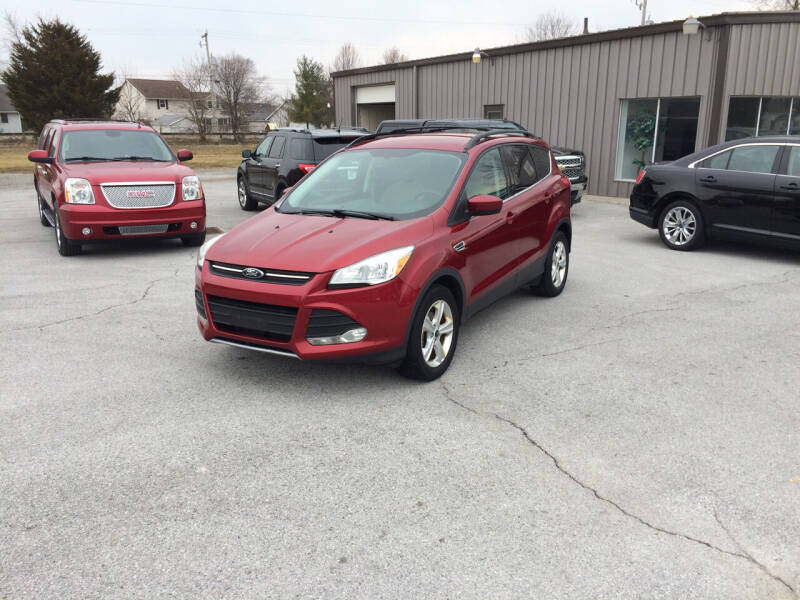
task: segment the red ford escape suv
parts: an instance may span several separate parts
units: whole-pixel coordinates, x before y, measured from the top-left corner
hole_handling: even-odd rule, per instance
[[[43,128],[37,149],[28,154],[29,160],[36,163],[34,179],[41,225],[54,227],[59,254],[66,256],[79,254],[83,243],[143,236],[180,237],[186,246],[200,246],[205,240],[205,202],[200,181],[193,171],[181,163],[192,159],[192,152],[181,150],[175,155],[155,130],[140,123],[128,122],[76,120],[53,120]]]
[[[327,359],[399,364],[404,375],[425,380],[435,379],[448,368],[456,348],[460,323],[499,297],[526,284],[546,296],[557,296],[566,284],[571,236],[569,182],[560,172],[547,145],[527,132],[487,130],[476,133],[437,132],[412,135],[405,132],[366,135],[324,161],[271,207],[223,235],[206,242],[198,254],[195,296],[199,328],[207,340],[300,359]]]

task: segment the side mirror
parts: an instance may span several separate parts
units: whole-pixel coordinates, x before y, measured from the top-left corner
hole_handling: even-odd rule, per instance
[[[289,187],[288,187],[283,190],[280,198],[284,197],[285,195],[293,189],[293,186]]]
[[[49,164],[53,162],[52,158],[48,156],[48,154],[45,150],[37,149],[29,152],[28,156],[28,160],[32,162],[39,163],[47,163]]]
[[[247,149],[246,149],[241,152],[241,154],[242,158],[247,159],[251,157],[253,155],[252,154],[251,150]]]
[[[182,149],[177,151],[177,156],[179,161],[184,162],[189,161],[193,159],[193,154],[190,150]]]
[[[471,216],[475,216],[497,214],[502,210],[503,201],[499,197],[488,195],[478,195],[468,199],[468,210]]]

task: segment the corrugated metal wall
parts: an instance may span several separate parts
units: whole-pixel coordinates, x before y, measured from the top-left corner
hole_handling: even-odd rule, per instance
[[[684,35],[679,31],[501,55],[475,64],[468,60],[417,65],[418,109],[414,115],[414,94],[413,67],[336,77],[337,118],[344,124],[352,124],[352,87],[395,81],[397,118],[482,118],[484,104],[505,104],[505,117],[520,122],[552,144],[578,148],[586,151],[591,194],[627,196],[632,184],[614,180],[620,99],[695,96],[701,97],[696,147],[704,147],[708,134],[715,62],[721,27],[708,27],[696,35]],[[732,25],[730,31],[728,73],[725,83],[724,113],[731,93],[787,95],[800,93],[800,23],[763,25]],[[719,126],[724,129],[725,113]]]

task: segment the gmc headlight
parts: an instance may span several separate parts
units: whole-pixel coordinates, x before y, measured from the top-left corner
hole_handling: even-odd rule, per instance
[[[203,190],[198,177],[193,175],[194,176],[187,176],[182,179],[183,200],[186,201],[199,200],[203,198]]]
[[[398,275],[406,265],[412,254],[415,246],[407,246],[372,256],[359,262],[335,271],[329,283],[329,287],[373,285],[389,281]]]
[[[82,178],[68,178],[65,182],[65,202],[72,204],[95,204],[95,200],[90,182]]]
[[[224,234],[221,234],[205,242],[200,248],[198,252],[197,259],[196,263],[198,268],[202,269],[205,256],[207,252]]]

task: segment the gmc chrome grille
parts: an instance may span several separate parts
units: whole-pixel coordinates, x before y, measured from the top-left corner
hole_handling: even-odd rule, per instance
[[[269,283],[288,285],[302,285],[306,283],[313,277],[314,273],[281,270],[251,267],[219,262],[209,262],[210,272],[216,275],[237,279]]]
[[[565,156],[556,156],[555,158],[557,163],[561,170],[568,179],[572,181],[576,180],[584,175],[584,160],[581,156],[571,155]]]
[[[105,183],[100,186],[106,200],[113,208],[128,209],[155,208],[168,206],[174,202],[176,186],[174,182],[155,182],[153,183]]]

